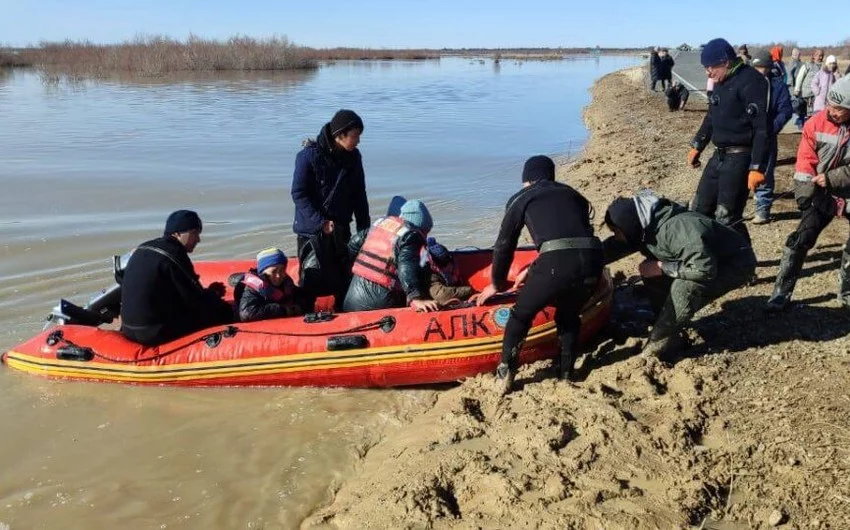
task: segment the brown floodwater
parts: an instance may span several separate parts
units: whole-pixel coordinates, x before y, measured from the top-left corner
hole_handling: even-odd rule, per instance
[[[0,352],[41,330],[44,318],[61,296],[79,302],[110,283],[111,258],[160,233],[166,215],[175,208],[195,208],[204,220],[203,239],[193,259],[245,258],[272,244],[292,253],[290,184],[295,152],[338,108],[351,107],[363,116],[366,126],[361,144],[373,217],[381,213],[394,193],[426,200],[437,222],[433,234],[451,246],[491,246],[505,201],[518,188],[523,160],[533,154],[569,155],[580,149],[586,135],[580,116],[594,78],[637,62],[634,58],[603,57],[555,62],[494,63],[454,59],[411,63],[395,62],[337,63],[306,74],[196,75],[153,80],[119,79],[96,82],[44,84],[36,72],[17,70],[0,74]],[[335,484],[353,475],[358,455],[430,401],[439,389],[375,390],[262,388],[193,389],[52,381],[19,373],[0,366],[0,527],[21,528],[291,528],[328,499]]]

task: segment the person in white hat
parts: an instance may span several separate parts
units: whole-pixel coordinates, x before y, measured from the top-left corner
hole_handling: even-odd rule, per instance
[[[837,60],[834,55],[830,55],[826,59],[822,68],[815,76],[812,82],[811,88],[814,96],[813,111],[817,112],[824,109],[826,105],[827,94],[837,78]]]

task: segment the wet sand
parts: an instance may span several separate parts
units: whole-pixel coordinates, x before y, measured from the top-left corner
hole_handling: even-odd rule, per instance
[[[700,312],[690,333],[693,343],[673,367],[637,356],[642,339],[630,338],[622,344],[607,338],[580,358],[576,383],[557,382],[547,361],[523,368],[518,375],[519,390],[504,398],[496,397],[491,376],[481,375],[441,394],[433,407],[371,449],[331,503],[306,521],[304,527],[367,528],[498,528],[642,529],[671,528],[850,528],[850,398],[850,320],[835,299],[838,258],[847,233],[846,222],[832,223],[810,255],[794,297],[800,303],[789,313],[769,317],[760,311],[772,288],[783,242],[799,219],[793,200],[780,199],[774,207],[775,222],[750,228],[759,262],[758,282],[725,296]],[[585,118],[592,135],[586,149],[573,164],[559,168],[561,178],[580,189],[595,204],[597,224],[611,199],[648,185],[674,199],[689,199],[701,173],[684,166],[689,141],[704,116],[705,104],[695,100],[684,113],[668,113],[663,96],[646,91],[641,68],[610,74],[597,82]],[[781,135],[777,186],[778,194],[790,188],[798,135]],[[637,256],[616,263],[612,269],[628,276],[636,274]]]

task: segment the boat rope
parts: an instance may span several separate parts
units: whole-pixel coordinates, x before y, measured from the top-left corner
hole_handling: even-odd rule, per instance
[[[318,337],[339,335],[381,329],[387,334],[395,328],[396,320],[393,316],[385,316],[378,320],[338,331],[305,333],[277,331],[245,330],[232,325],[221,330],[201,336],[187,343],[150,356],[133,359],[118,359],[99,353],[91,347],[82,346],[66,338],[62,330],[58,329],[50,333],[46,340],[47,345],[54,346],[60,344],[64,345],[57,349],[57,357],[67,360],[89,361],[95,358],[118,364],[133,364],[158,360],[199,343],[204,342],[211,348],[217,347],[221,342],[223,338],[232,338],[238,333],[258,335],[293,337]]]

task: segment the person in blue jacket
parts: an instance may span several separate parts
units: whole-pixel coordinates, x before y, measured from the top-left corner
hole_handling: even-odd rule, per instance
[[[774,173],[778,152],[778,143],[777,136],[792,116],[793,112],[790,93],[783,72],[776,68],[774,58],[769,50],[764,49],[757,51],[752,61],[752,66],[770,81],[769,115],[770,125],[768,137],[768,148],[769,152],[765,175],[765,182],[756,188],[755,193],[756,211],[752,224],[767,224],[770,220],[770,212],[774,198]]]
[[[350,279],[351,264],[348,255],[347,247],[351,236],[351,222],[354,217],[357,232],[370,227],[369,205],[366,192],[364,171],[360,152],[357,148],[364,126],[362,119],[352,110],[342,109],[337,112],[330,121],[323,126],[315,140],[308,140],[296,157],[291,193],[295,206],[293,229],[297,236],[297,250],[300,263],[300,284],[311,297],[335,295],[337,308],[341,307]]]

